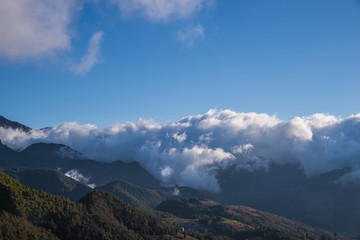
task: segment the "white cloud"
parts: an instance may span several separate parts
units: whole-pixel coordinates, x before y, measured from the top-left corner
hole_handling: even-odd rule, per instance
[[[161,125],[155,122],[141,119],[137,122],[118,123],[102,129],[90,124],[82,125],[75,123],[65,123],[59,126],[41,130],[33,130],[29,133],[16,130],[0,128],[0,140],[11,148],[22,149],[35,142],[49,142],[66,144],[90,158],[106,161],[112,161],[122,159],[135,159],[154,176],[161,180],[165,185],[179,184],[212,191],[218,191],[219,187],[216,178],[216,170],[231,166],[252,171],[256,169],[267,169],[270,163],[299,163],[308,175],[314,175],[335,169],[349,166],[354,170],[353,179],[360,172],[360,114],[343,118],[337,118],[331,115],[321,114],[295,118],[289,121],[282,121],[275,116],[253,113],[241,113],[229,110],[219,111],[211,110],[205,114],[186,117],[176,122],[169,122]]]
[[[161,176],[166,177],[171,175],[173,171],[169,166],[164,167],[166,168],[161,169]]]
[[[90,179],[90,177],[86,177],[76,169],[72,169],[65,173],[66,176],[71,178],[79,182],[81,182],[88,185],[91,188],[95,188],[96,186],[95,184],[91,184],[89,183]]]
[[[82,174],[76,169],[72,169],[65,173],[66,176],[71,178],[77,181],[81,182],[85,182],[85,183],[89,182],[89,178],[86,177]]]
[[[57,50],[66,50],[70,49],[70,42],[71,36],[68,27],[72,17],[79,7],[77,1],[67,0],[54,0],[50,1],[38,0],[0,0],[0,56],[9,60],[21,60],[29,58],[46,56]]]
[[[110,0],[112,3],[117,5],[120,11],[124,15],[128,15],[137,12],[141,14],[145,15],[145,17],[152,21],[160,21],[172,19],[185,19],[190,17],[194,14],[199,11],[204,7],[211,5],[215,1],[209,0]]]
[[[185,132],[181,134],[177,133],[175,133],[172,135],[174,139],[179,140],[177,141],[182,142],[186,140],[186,133]]]
[[[190,27],[188,28],[183,31],[179,31],[177,35],[177,39],[181,42],[189,45],[193,45],[196,40],[200,39],[200,40],[204,38],[204,30],[202,26],[200,25],[196,25],[198,26]]]
[[[179,189],[175,187],[172,193],[173,196],[180,196],[180,190]]]
[[[78,64],[73,67],[73,71],[77,73],[85,73],[90,71],[96,64],[100,62],[100,44],[102,40],[103,36],[103,32],[101,31],[97,31],[99,32],[94,33],[89,42],[89,45],[86,53],[79,64]]]
[[[234,154],[239,153],[248,153],[252,151],[250,150],[252,150],[254,146],[252,144],[248,143],[246,144],[241,145],[237,146],[234,146],[232,149],[232,151]]]

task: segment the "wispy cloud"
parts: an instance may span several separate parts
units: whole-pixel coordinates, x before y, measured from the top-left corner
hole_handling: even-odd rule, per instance
[[[134,13],[139,13],[145,15],[145,17],[152,21],[162,21],[176,19],[185,19],[192,16],[194,14],[199,11],[204,7],[213,5],[214,0],[110,0],[112,3],[117,5],[120,11],[124,15],[128,15]]]
[[[182,31],[179,31],[177,35],[177,39],[181,42],[186,44],[190,46],[194,44],[195,41],[200,39],[201,41],[204,37],[204,28],[200,25],[196,25],[198,26],[190,27],[189,27]]]
[[[86,53],[83,57],[80,63],[76,65],[73,67],[73,71],[77,73],[85,73],[90,71],[94,66],[100,62],[100,55],[101,57],[100,50],[100,44],[102,40],[103,36],[103,32],[101,31],[97,31],[99,32],[94,33],[89,42],[89,45]]]
[[[96,186],[95,184],[91,184],[89,183],[90,179],[90,177],[86,177],[76,169],[72,169],[65,173],[66,176],[71,178],[79,182],[81,182],[87,185],[92,188],[95,188]]]
[[[71,40],[75,30],[69,28],[73,22],[75,13],[81,10],[85,0],[54,0],[50,1],[44,0],[0,0],[0,59],[4,59],[8,61],[26,61],[36,59],[42,59],[53,55],[61,51],[66,51],[71,49]],[[134,14],[138,14],[142,15],[147,19],[154,22],[163,21],[187,19],[203,9],[214,5],[215,0],[107,0],[116,5],[123,16]],[[99,44],[102,38],[102,32],[96,32],[90,42],[89,50],[80,64],[71,70],[79,73],[89,71],[95,64],[99,62]],[[194,32],[194,37],[204,35],[198,31],[201,29],[195,29],[199,32]],[[179,38],[189,39],[190,43],[192,38],[184,36]]]
[[[78,1],[66,0],[54,0],[50,1],[38,0],[0,0],[0,57],[10,60],[22,60],[35,57],[38,58],[49,55],[56,50],[69,50],[71,45],[70,42],[71,37],[68,27],[71,21],[73,15],[79,8]]]

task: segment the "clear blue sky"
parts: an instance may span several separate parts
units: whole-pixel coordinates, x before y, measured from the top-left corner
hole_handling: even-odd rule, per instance
[[[157,9],[150,9],[152,5],[137,6],[135,0],[128,0],[130,6],[122,6],[117,0],[109,1],[91,1],[72,6],[66,6],[68,10],[61,10],[59,5],[59,16],[67,16],[56,33],[50,21],[46,26],[40,21],[33,23],[32,19],[53,20],[57,15],[53,12],[51,17],[32,12],[28,19],[18,18],[16,14],[1,17],[0,38],[0,115],[36,128],[57,125],[67,121],[76,121],[80,123],[92,123],[102,127],[115,122],[135,121],[139,118],[153,119],[159,122],[175,121],[184,116],[205,113],[211,108],[228,109],[243,112],[261,112],[278,115],[281,120],[321,112],[343,117],[360,112],[360,2],[353,0],[220,0],[213,1],[197,0],[194,9],[180,9],[183,5],[176,6],[177,0],[171,1],[176,5],[172,13]],[[80,68],[92,39],[94,46],[88,68]],[[23,35],[9,32],[6,28],[20,30],[24,24],[36,34]],[[12,3],[0,3],[0,13],[7,7]],[[39,4],[44,0],[30,0]]]

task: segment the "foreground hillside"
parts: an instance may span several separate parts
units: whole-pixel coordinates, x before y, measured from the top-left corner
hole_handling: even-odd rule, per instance
[[[63,197],[58,197],[44,192],[31,189],[23,185],[4,173],[0,171],[0,239],[165,239],[169,238],[176,233],[176,229],[159,218],[126,203],[120,199],[109,193],[97,191],[91,192],[83,198],[77,203],[71,201]]]
[[[42,169],[20,168],[4,170],[4,172],[23,184],[28,186],[31,188],[44,191],[51,194],[68,198],[73,201],[77,201],[81,198],[87,193],[91,191],[92,189],[86,185],[66,176],[58,170],[50,169]]]

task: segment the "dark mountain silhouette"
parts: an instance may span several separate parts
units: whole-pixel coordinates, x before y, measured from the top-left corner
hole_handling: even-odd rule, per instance
[[[46,143],[35,143],[26,148],[20,152],[20,157],[23,158],[29,159],[31,161],[36,161],[37,158],[39,162],[41,160],[47,161],[51,161],[65,159],[71,159],[76,160],[85,158],[82,154],[75,150],[74,150],[67,146],[62,144]]]
[[[171,192],[172,192],[173,195],[176,195],[178,190],[178,195],[176,196],[183,198],[211,198],[212,194],[208,192],[197,190],[193,188],[185,186],[174,186],[176,187],[168,188],[166,189]]]
[[[154,208],[160,204],[163,200],[174,198],[184,198],[201,197],[205,197],[209,195],[205,193],[188,187],[178,187],[180,186],[172,187],[164,187],[160,189],[152,189],[146,188],[133,184],[121,179],[114,181],[102,186],[96,187],[95,190],[104,190],[110,192],[119,197],[125,201],[133,205],[141,207],[147,207]]]
[[[18,129],[23,131],[28,132],[32,129],[31,128],[14,121],[9,120],[4,117],[0,115],[0,127],[16,129]]]
[[[112,193],[127,202],[133,205],[141,207],[147,207],[154,208],[160,204],[163,201],[170,197],[171,195],[170,193],[162,190],[157,190],[149,189],[142,187],[136,185],[123,180],[117,180],[102,186],[96,187],[95,190],[104,190]]]
[[[0,141],[0,161],[2,166],[4,167],[9,166],[11,165],[14,160],[15,162],[16,157],[18,156],[18,152],[15,151],[6,146],[7,145],[2,144],[1,139]]]
[[[351,236],[360,236],[360,223],[358,220],[360,216],[360,185],[356,183],[342,183],[339,179],[352,170],[349,168],[339,169],[317,176],[311,177],[307,177],[302,169],[295,165],[272,165],[267,171],[261,170],[251,172],[243,170],[235,170],[235,168],[229,168],[218,173],[218,178],[221,188],[221,193],[211,196],[216,200],[227,204],[238,204],[245,205],[301,221],[307,224],[343,234]]]
[[[8,148],[4,145],[0,144],[0,168],[8,169],[13,168],[42,168],[59,169],[63,174],[71,170],[76,170],[89,180],[89,182],[98,185],[103,185],[112,181],[120,179],[148,188],[162,188],[158,180],[157,180],[136,162],[128,162],[116,161],[111,163],[105,162],[100,162],[84,158],[82,154],[65,145],[60,144],[38,143],[32,145],[20,152],[17,152]]]
[[[160,182],[156,179],[143,168],[136,162],[132,162],[126,163],[121,161],[117,161],[110,163],[99,162],[91,160],[78,160],[73,162],[67,166],[62,167],[62,172],[68,171],[72,169],[78,169],[85,176],[90,178],[90,182],[99,185],[103,185],[112,181],[120,179],[123,179],[127,181],[146,188],[151,188],[156,189],[161,188]]]

